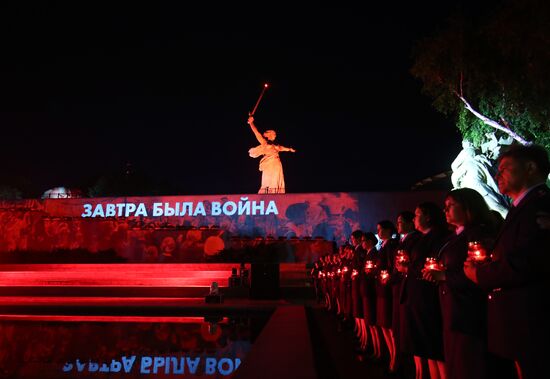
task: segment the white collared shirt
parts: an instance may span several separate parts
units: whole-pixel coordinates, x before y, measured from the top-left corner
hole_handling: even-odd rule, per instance
[[[534,189],[539,186],[545,183],[543,182],[541,182],[527,189],[520,194],[513,202],[513,206],[516,207],[519,205],[519,204],[527,195],[529,193]]]
[[[458,227],[455,230],[456,235],[460,235],[464,230],[464,226],[463,225]]]

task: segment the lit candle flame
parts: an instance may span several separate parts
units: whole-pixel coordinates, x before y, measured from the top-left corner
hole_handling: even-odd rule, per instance
[[[430,270],[441,270],[442,268],[440,264],[438,263],[436,258],[430,257],[428,257],[426,258],[425,269]]]
[[[485,249],[480,242],[474,241],[468,243],[468,256],[471,260],[478,261],[483,261],[487,259],[487,254]]]
[[[369,260],[368,259],[365,263],[365,272],[369,273],[372,269],[373,270],[376,266],[373,261]]]
[[[408,257],[405,251],[403,250],[398,250],[396,257],[397,262],[402,264],[408,262]]]

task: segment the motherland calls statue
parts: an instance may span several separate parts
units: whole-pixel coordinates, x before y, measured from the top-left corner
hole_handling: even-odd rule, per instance
[[[254,119],[251,115],[247,121],[260,145],[254,147],[249,150],[249,155],[253,158],[263,156],[260,162],[259,169],[262,173],[261,189],[257,192],[261,194],[285,193],[285,184],[282,165],[279,156],[279,152],[295,152],[294,149],[275,144],[276,134],[275,130],[268,130],[262,134],[259,132],[254,123]]]

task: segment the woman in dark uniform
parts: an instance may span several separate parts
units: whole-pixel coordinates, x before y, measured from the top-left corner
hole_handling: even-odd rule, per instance
[[[463,271],[464,262],[468,259],[468,245],[470,241],[478,241],[488,251],[492,244],[495,234],[489,209],[483,197],[473,189],[461,188],[450,192],[445,201],[445,211],[447,222],[456,227],[455,235],[441,250],[439,259],[444,267],[444,271],[424,270],[424,279],[435,281],[439,284],[439,293],[443,325],[443,337],[447,378],[458,379],[485,379],[489,377],[487,343],[487,322],[486,318],[487,300],[487,293],[468,280]]]
[[[390,368],[395,359],[396,353],[396,346],[394,336],[392,330],[392,286],[389,284],[390,274],[393,270],[395,256],[399,240],[393,237],[398,233],[392,222],[385,220],[379,222],[377,226],[377,232],[382,244],[378,254],[377,264],[376,301],[376,324],[381,330],[388,349],[389,355]]]
[[[348,249],[347,260],[347,272],[345,273],[347,286],[346,287],[346,304],[347,320],[350,325],[354,317],[353,312],[352,284],[352,272],[354,264],[354,250],[352,246]]]
[[[378,331],[376,327],[376,283],[374,267],[369,268],[368,265],[375,265],[377,260],[378,254],[376,247],[378,240],[372,232],[366,232],[362,239],[362,248],[366,251],[365,258],[363,262],[363,266],[360,271],[360,288],[361,300],[363,307],[363,311],[362,328],[364,332],[365,339],[362,348],[366,349],[368,337],[367,330],[369,331],[373,345],[373,355],[376,359],[381,357],[380,342]]]
[[[328,282],[327,275],[329,267],[329,259],[330,255],[326,255],[321,257],[320,280],[322,281],[320,282],[323,300],[323,304],[328,310],[330,303],[329,297]]]
[[[342,321],[346,322],[350,319],[352,314],[351,309],[351,269],[353,257],[353,247],[348,244],[343,246],[343,253],[341,257],[340,288],[341,313]]]
[[[339,297],[339,291],[340,275],[338,274],[338,270],[340,266],[340,262],[339,253],[333,254],[331,275],[332,287],[331,285],[332,293],[332,299],[334,306],[332,310],[336,316],[338,315],[340,306]]]
[[[365,331],[363,327],[363,308],[360,287],[361,278],[360,276],[366,251],[362,247],[362,239],[364,234],[361,230],[356,230],[351,234],[351,239],[353,250],[351,281],[352,312],[355,320],[355,327],[356,335],[362,347],[366,338]]]
[[[431,379],[445,378],[442,329],[438,289],[436,285],[422,278],[422,271],[427,257],[437,257],[440,249],[450,237],[450,233],[442,211],[435,203],[427,202],[418,205],[415,211],[415,228],[423,234],[420,240],[412,249],[409,264],[405,269],[407,275],[404,279],[400,296],[400,302],[403,312],[400,316],[401,322],[401,341],[403,351],[413,354],[415,363],[417,379],[422,378],[423,361],[427,360]]]
[[[345,263],[345,250],[346,246],[344,245],[339,248],[337,262],[338,262],[336,274],[338,278],[337,285],[337,300],[338,308],[337,315],[340,319],[344,319],[345,297],[345,293],[344,278],[342,274],[342,269]]]
[[[326,277],[327,299],[327,309],[330,311],[334,311],[336,305],[334,297],[334,283],[333,276],[334,266],[334,262],[333,258],[336,255],[332,254],[327,255]]]
[[[310,274],[313,284],[313,286],[315,290],[316,300],[317,304],[320,304],[322,301],[322,297],[321,282],[320,275],[322,268],[321,263],[323,258],[319,258],[318,260],[314,262],[314,265],[310,272]]]

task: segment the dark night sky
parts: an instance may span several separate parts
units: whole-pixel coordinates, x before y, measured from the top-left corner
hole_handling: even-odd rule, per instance
[[[104,173],[123,170],[126,162],[165,187],[165,194],[255,193],[260,183],[259,161],[248,157],[247,149],[258,144],[245,121],[265,81],[272,83],[256,115],[258,129],[277,129],[279,143],[298,149],[296,154],[282,153],[288,192],[401,190],[430,175],[447,170],[460,148],[460,138],[453,121],[437,113],[420,91],[420,83],[409,74],[413,41],[437,30],[455,5],[441,4],[437,6],[417,2],[404,6],[390,2],[373,8],[247,9],[198,9],[157,6],[151,8],[71,6],[2,9],[0,18],[2,59],[0,63],[0,124],[3,130],[1,183],[19,187],[31,198],[54,186],[89,187]]]

